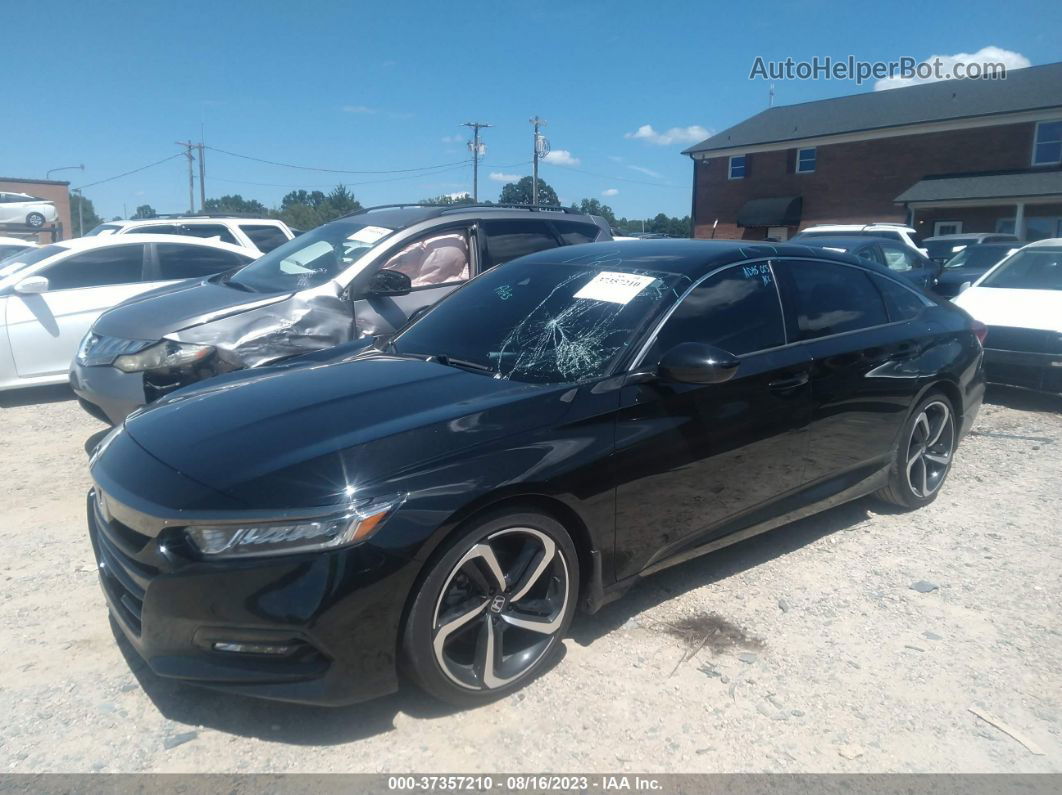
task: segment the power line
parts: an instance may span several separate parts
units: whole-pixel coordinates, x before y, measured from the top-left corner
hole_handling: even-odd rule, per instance
[[[335,188],[335,183],[321,184],[290,184],[268,183],[217,177],[212,177],[212,180],[221,182],[266,187],[274,187],[294,189],[327,188]],[[356,187],[360,186],[423,178],[445,173],[450,173],[464,169],[469,161],[462,161],[461,165],[427,174],[420,174],[398,177],[391,179],[374,180],[351,183],[342,183],[348,187]],[[496,169],[512,168],[530,164],[532,161],[522,161],[517,163],[493,165]]]
[[[114,176],[78,187],[74,190],[80,190],[109,182],[151,168],[179,157],[184,157],[185,153],[181,152],[155,162]]]
[[[384,174],[407,173],[418,171],[426,171],[460,165],[466,165],[468,161],[464,160],[448,163],[414,168],[385,170],[351,170],[311,167],[287,163],[236,153],[210,146],[206,146],[206,148],[226,155],[271,165],[303,170],[329,173],[352,174]]]
[[[625,182],[662,188],[669,188],[679,190],[688,191],[686,187],[663,183],[653,182],[622,177],[618,177],[600,174],[568,166],[557,166],[560,168],[567,170],[589,175],[608,180]],[[550,162],[546,160],[542,162]]]

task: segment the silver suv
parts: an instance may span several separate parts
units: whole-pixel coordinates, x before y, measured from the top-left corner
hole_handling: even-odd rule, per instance
[[[612,239],[606,220],[562,209],[489,205],[446,206],[398,205],[363,210],[306,232],[241,269],[152,291],[102,314],[82,343],[70,373],[71,384],[88,412],[117,424],[131,411],[179,387],[220,373],[260,366],[394,330],[416,312],[431,305],[480,272],[527,254],[566,245]],[[474,333],[475,318],[469,318],[470,333]]]

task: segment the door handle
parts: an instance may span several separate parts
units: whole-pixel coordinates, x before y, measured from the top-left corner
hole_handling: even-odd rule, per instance
[[[790,377],[774,380],[768,383],[769,389],[779,391],[791,390],[809,383],[809,373],[805,371],[797,374]]]

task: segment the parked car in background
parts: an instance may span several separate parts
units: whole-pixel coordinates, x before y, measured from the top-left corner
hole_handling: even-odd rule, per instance
[[[791,240],[799,240],[803,242],[810,238],[817,237],[843,235],[871,236],[883,238],[899,242],[926,255],[927,253],[920,234],[913,227],[903,224],[882,222],[866,224],[824,224],[809,226],[794,236]]]
[[[344,360],[234,373],[175,392],[113,430],[92,455],[88,526],[108,607],[129,643],[158,675],[257,697],[323,704],[348,704],[397,689],[399,661],[415,682],[440,699],[467,706],[507,695],[549,667],[579,604],[592,612],[653,572],[874,491],[906,510],[925,506],[939,495],[962,437],[974,421],[984,392],[977,324],[950,303],[924,294],[882,267],[825,250],[730,241],[651,240],[604,243],[543,251],[488,271],[437,304],[398,334]]]
[[[34,248],[8,258],[0,268],[0,390],[65,382],[78,345],[100,313],[135,295],[167,283],[237,268],[252,261],[256,253],[236,246],[195,238],[137,235],[118,238],[81,238]]]
[[[1019,243],[990,243],[965,246],[949,260],[940,271],[932,288],[937,293],[946,297],[953,298],[961,292],[964,285],[969,286],[992,267],[1021,247]]]
[[[57,212],[53,202],[23,193],[5,192],[0,192],[0,225],[23,226],[38,228],[57,220]]]
[[[85,236],[101,236],[123,234],[170,234],[211,239],[254,250],[262,255],[282,245],[296,235],[282,220],[262,218],[235,217],[227,215],[168,215],[147,219],[126,220],[103,223],[89,231]]]
[[[1012,243],[1017,247],[1021,247],[1017,237],[1013,234],[1001,233],[961,233],[957,234],[941,235],[925,238],[924,243],[929,258],[940,264],[945,263],[968,246],[974,246],[991,243]]]
[[[70,383],[96,415],[118,423],[130,412],[176,388],[222,372],[264,365],[359,338],[394,331],[417,311],[432,304],[480,272],[532,252],[611,238],[605,220],[564,210],[491,206],[438,206],[404,205],[364,210],[306,232],[236,273],[155,291],[106,313],[97,321],[73,365]]]
[[[37,243],[17,238],[0,236],[0,269],[2,269],[2,261],[10,256],[35,248]]]
[[[918,250],[890,239],[867,236],[840,236],[815,235],[807,238],[794,238],[793,243],[802,243],[810,247],[826,249],[851,255],[884,266],[916,285],[924,289],[932,287],[940,268],[932,262]]]
[[[985,342],[985,374],[989,381],[1038,391],[1062,394],[1062,238],[1037,241],[1025,246],[989,270],[955,298],[954,303],[988,326]]]

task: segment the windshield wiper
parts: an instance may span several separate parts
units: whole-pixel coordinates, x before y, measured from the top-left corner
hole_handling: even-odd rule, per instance
[[[451,357],[447,355],[433,355],[429,357],[428,361],[434,361],[444,365],[480,372],[492,373],[495,371],[491,367],[478,363]]]

